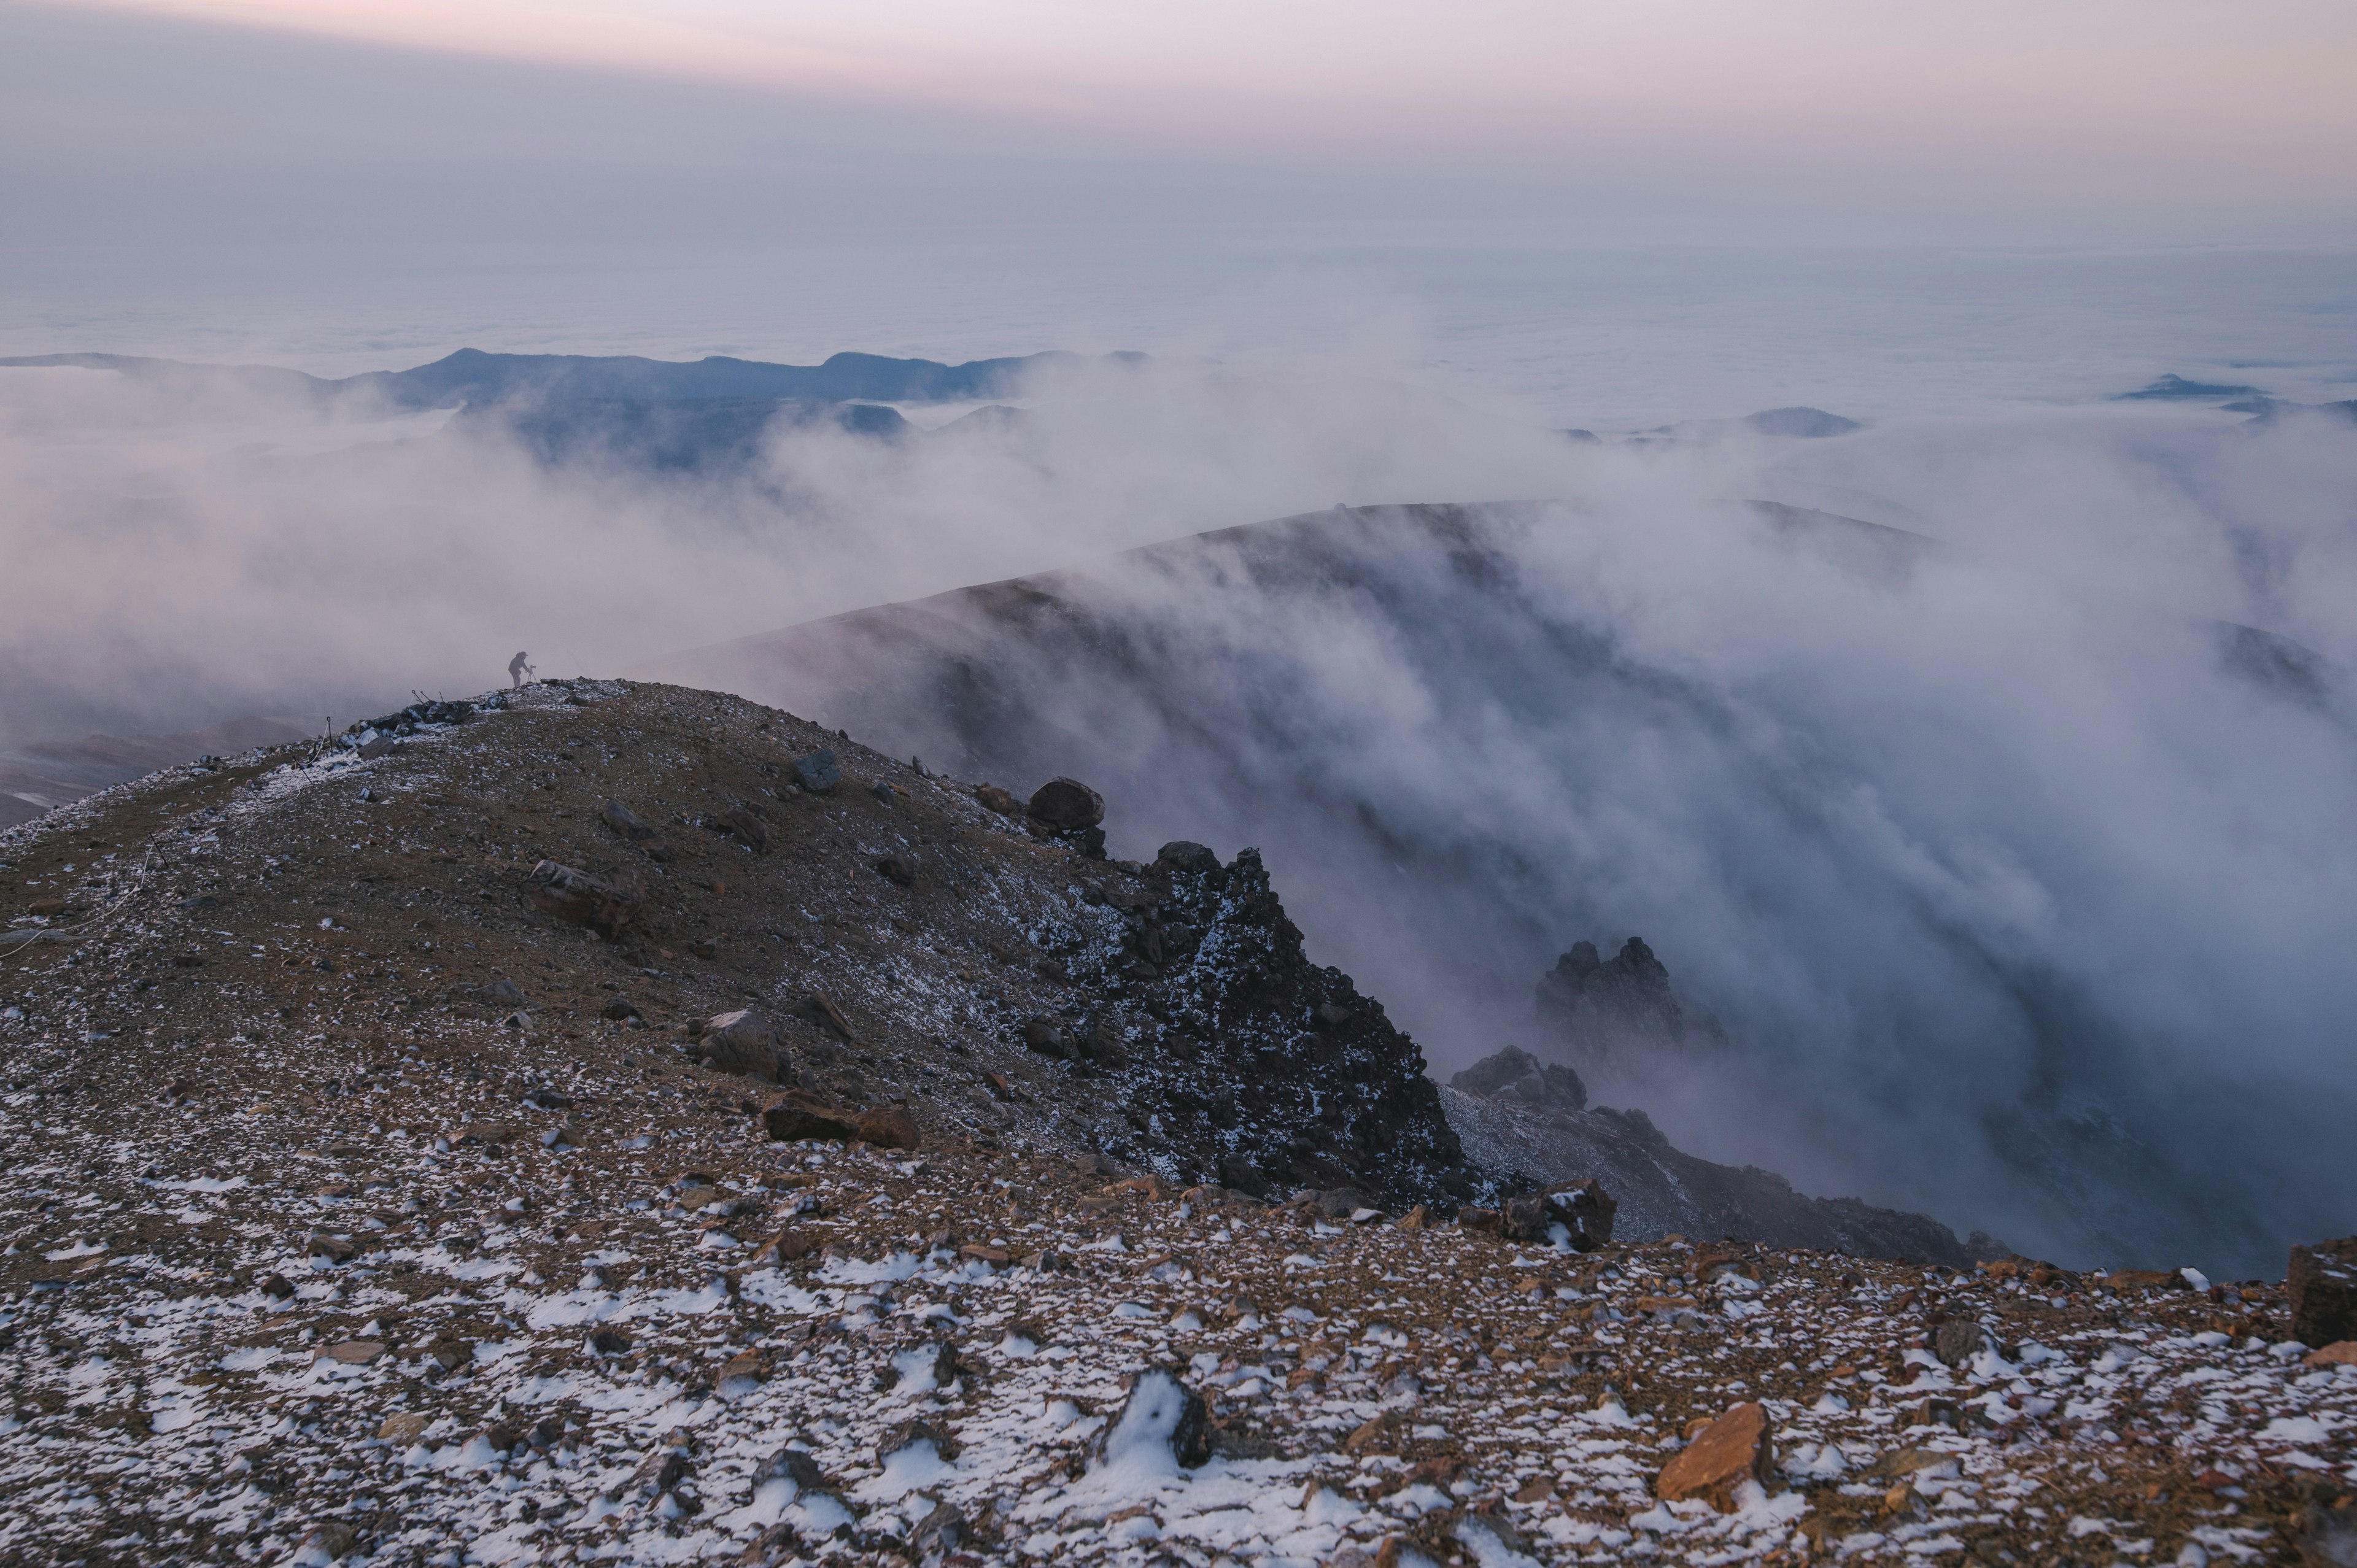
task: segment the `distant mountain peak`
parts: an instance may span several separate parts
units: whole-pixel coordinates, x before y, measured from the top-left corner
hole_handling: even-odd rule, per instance
[[[2113,401],[2155,401],[2201,400],[2266,396],[2262,390],[2249,385],[2197,382],[2169,372],[2158,377],[2143,389],[2117,395]]]

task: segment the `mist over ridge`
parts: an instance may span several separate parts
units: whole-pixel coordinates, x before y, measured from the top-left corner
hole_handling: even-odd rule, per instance
[[[1443,1073],[1530,1033],[1531,988],[1571,942],[1642,936],[1734,1042],[1724,1057],[1628,1065],[1598,1095],[1642,1106],[1686,1147],[1777,1168],[1803,1187],[1922,1208],[2071,1262],[2185,1256],[2252,1272],[2327,1218],[2351,1171],[2332,1131],[2357,1098],[2338,1039],[2357,885],[2341,821],[2357,769],[2348,713],[2351,432],[2321,415],[2245,424],[2210,407],[2133,406],[1973,420],[1895,420],[1817,440],[1714,425],[1683,439],[1572,444],[1509,399],[1372,357],[1268,354],[1255,362],[1049,363],[1014,390],[1017,414],[884,439],[829,423],[766,425],[742,463],[661,472],[593,445],[554,462],[494,420],[398,413],[356,421],[210,393],[187,403],[90,368],[0,370],[9,418],[0,477],[27,507],[6,616],[10,742],[79,725],[172,731],[241,714],[354,713],[413,688],[473,691],[521,645],[550,670],[709,680],[960,770],[1081,774],[1107,793],[1117,852],[1146,854],[1171,836],[1260,848],[1318,950],[1385,999]],[[953,600],[823,627],[763,640],[767,629],[944,592]],[[985,688],[946,702],[937,675],[954,666]]]

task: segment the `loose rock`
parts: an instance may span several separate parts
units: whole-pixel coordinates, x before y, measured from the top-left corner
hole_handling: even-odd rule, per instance
[[[1754,1402],[1738,1403],[1701,1431],[1661,1470],[1654,1491],[1664,1503],[1700,1498],[1720,1512],[1732,1512],[1737,1506],[1736,1490],[1748,1479],[1768,1488],[1774,1481],[1774,1455],[1770,1425],[1763,1409]]]

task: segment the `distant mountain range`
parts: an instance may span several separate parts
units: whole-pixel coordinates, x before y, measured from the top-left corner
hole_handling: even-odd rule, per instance
[[[399,371],[373,371],[329,380],[274,367],[210,365],[114,354],[75,353],[0,359],[0,368],[78,368],[110,371],[170,390],[199,393],[230,391],[323,403],[365,399],[392,409],[420,410],[545,400],[677,403],[724,400],[957,403],[1007,395],[1030,374],[1047,367],[1084,363],[1084,356],[1057,351],[953,364],[850,352],[835,354],[817,366],[797,366],[712,355],[695,361],[670,361],[634,356],[523,355],[462,349],[431,363]],[[1113,362],[1139,362],[1142,354],[1120,352],[1103,357]]]
[[[2312,413],[2357,423],[2357,399],[2320,404],[2307,404],[2276,397],[2261,389],[2248,385],[2199,382],[2171,373],[2161,375],[2144,388],[2114,396],[2114,402],[2215,402],[2222,411],[2253,414],[2255,423],[2274,420],[2291,414]]]

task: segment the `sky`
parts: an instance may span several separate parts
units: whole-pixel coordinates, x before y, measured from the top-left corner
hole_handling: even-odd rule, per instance
[[[777,238],[822,229],[1064,222],[1372,220],[1501,225],[1600,243],[2341,244],[2357,238],[2357,185],[2346,172],[2357,121],[2357,8],[2330,0],[1993,0],[1969,8],[1869,0],[1297,0],[1284,5],[1208,0],[1182,6],[1008,0],[987,6],[916,0],[854,6],[652,0],[104,0],[40,5],[0,2],[0,184],[14,246],[347,239],[423,232],[578,240]]]

